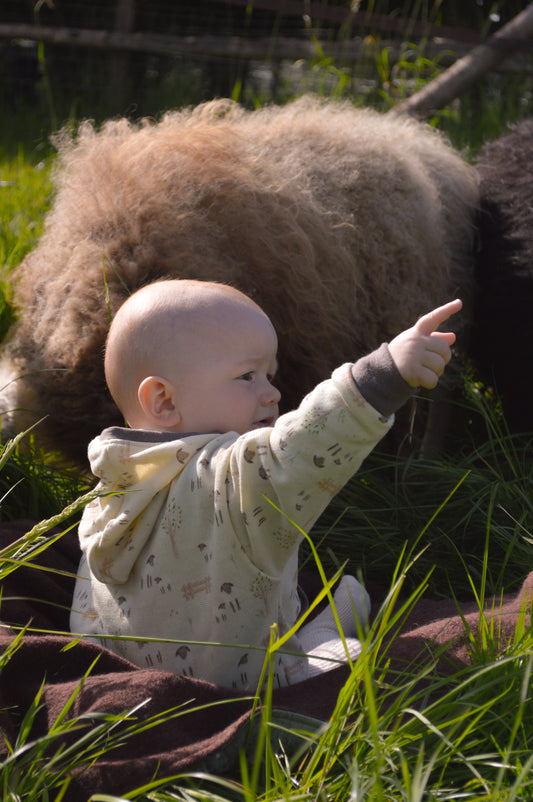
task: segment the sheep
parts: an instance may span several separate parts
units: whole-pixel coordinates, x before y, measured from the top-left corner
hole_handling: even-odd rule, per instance
[[[87,443],[104,427],[123,423],[103,381],[103,351],[110,318],[130,292],[149,282],[174,276],[228,282],[254,298],[272,319],[280,338],[278,385],[282,393],[282,412],[294,407],[307,392],[342,362],[355,360],[413,323],[421,313],[460,294],[468,304],[472,281],[473,220],[478,198],[476,172],[435,129],[409,118],[397,119],[349,104],[304,97],[286,105],[249,111],[228,100],[211,101],[195,108],[167,113],[158,121],[109,120],[99,128],[85,121],[74,136],[63,130],[57,137],[56,195],[41,240],[15,271],[15,302],[20,314],[3,347],[0,368],[2,433],[14,433],[46,415],[35,431],[38,440],[80,466],[85,464]]]
[[[472,313],[471,357],[485,383],[496,388],[502,402],[506,426],[514,434],[531,432],[531,392],[528,388],[533,376],[533,321],[531,315],[533,287],[533,119],[522,122],[494,141],[484,145],[475,161],[480,187],[479,244],[475,267],[476,290]]]

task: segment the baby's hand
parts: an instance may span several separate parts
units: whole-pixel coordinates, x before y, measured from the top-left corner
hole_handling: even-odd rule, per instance
[[[406,382],[412,387],[423,387],[431,390],[437,385],[438,381],[451,357],[451,351],[450,347],[455,341],[455,334],[451,332],[436,332],[437,327],[451,316],[462,308],[462,301],[457,299],[433,310],[419,319],[413,327],[401,333],[389,343],[389,350],[399,372]]]

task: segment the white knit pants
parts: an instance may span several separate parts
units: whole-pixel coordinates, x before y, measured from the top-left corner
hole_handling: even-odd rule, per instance
[[[309,678],[334,668],[348,660],[347,651],[353,662],[361,652],[361,643],[356,637],[359,625],[362,629],[367,622],[370,609],[370,597],[361,584],[352,575],[345,575],[341,580],[333,596],[333,600],[345,639],[346,649],[342,640],[336,623],[332,606],[328,605],[323,611],[298,631],[298,636],[304,651],[308,656],[309,668]]]

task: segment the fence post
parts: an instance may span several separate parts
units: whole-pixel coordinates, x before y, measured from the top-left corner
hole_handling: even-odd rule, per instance
[[[126,99],[129,84],[130,64],[131,54],[124,51],[113,52],[111,59],[111,70],[108,99],[109,107],[115,109],[124,103]],[[119,33],[129,33],[133,31],[135,18],[135,0],[117,0],[117,4],[115,16],[115,31]]]

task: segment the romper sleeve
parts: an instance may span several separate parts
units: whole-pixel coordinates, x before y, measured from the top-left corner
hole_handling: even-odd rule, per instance
[[[218,490],[222,496],[229,482],[231,499],[229,510],[242,547],[256,566],[270,575],[279,575],[288,560],[289,553],[297,548],[303,537],[298,528],[308,531],[331,500],[358,469],[365,458],[389,429],[394,416],[384,416],[364,398],[352,375],[352,365],[346,364],[337,369],[330,379],[318,385],[302,402],[298,409],[280,417],[274,427],[256,430],[239,437],[225,454],[224,465],[219,465]]]

